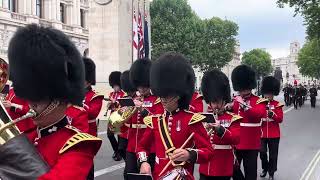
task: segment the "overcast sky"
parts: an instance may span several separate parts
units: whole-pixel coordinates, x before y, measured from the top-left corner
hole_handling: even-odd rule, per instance
[[[235,22],[239,25],[239,33],[238,38],[240,42],[241,52],[247,51],[256,48],[266,48],[273,58],[288,56],[289,52],[289,46],[291,41],[297,41],[303,44],[305,40],[305,28],[303,25],[303,18],[300,16],[293,17],[294,13],[292,9],[288,7],[283,9],[278,8],[276,4],[276,0],[188,0],[193,10],[202,18],[209,18],[215,16],[225,19],[231,20]]]

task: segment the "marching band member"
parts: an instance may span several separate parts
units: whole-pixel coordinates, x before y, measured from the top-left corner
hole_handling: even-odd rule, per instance
[[[259,175],[264,178],[269,172],[269,179],[272,180],[274,179],[274,174],[277,169],[278,151],[279,147],[280,135],[280,129],[279,125],[283,120],[283,112],[282,108],[284,105],[278,101],[274,100],[274,96],[279,95],[280,89],[280,83],[277,79],[272,76],[268,76],[263,79],[262,83],[261,90],[263,97],[268,99],[268,103],[266,106],[266,114],[264,118],[262,118],[262,130],[261,147],[260,156],[263,172]],[[269,160],[267,153],[269,149]]]
[[[162,106],[160,98],[152,94],[150,88],[150,76],[151,60],[150,60],[146,58],[144,59],[139,59],[135,61],[132,65],[130,69],[129,78],[130,76],[130,81],[134,87],[138,90],[139,97],[134,99],[136,106],[137,106],[139,110],[138,114],[138,118],[137,116],[139,122],[143,122],[144,117],[152,115],[161,114],[164,112],[163,106]],[[151,142],[150,147],[151,147],[150,154],[148,160],[151,165],[152,169],[152,171],[155,163],[155,147],[156,149],[154,142]]]
[[[202,164],[200,164],[199,173],[200,171],[200,180],[230,180],[233,174],[234,156],[233,147],[239,143],[240,137],[240,121],[242,117],[238,115],[225,111],[225,105],[231,101],[229,80],[225,74],[219,70],[213,70],[204,74],[202,80],[201,87],[205,101],[209,104],[213,111],[215,119],[215,123],[211,122],[205,122],[210,137],[210,141],[214,150],[214,154],[210,161]]]
[[[98,136],[97,118],[101,110],[104,97],[105,96],[97,94],[92,88],[93,87],[91,86],[96,84],[96,73],[95,69],[96,69],[95,63],[90,59],[85,57],[81,58],[83,59],[85,67],[85,84],[86,92],[84,102],[84,107],[88,113],[89,133],[90,134],[96,137]],[[92,167],[89,174],[87,178],[87,180],[94,180],[94,166],[92,166]]]
[[[31,139],[39,152],[50,167],[50,171],[39,177],[38,180],[55,180],[86,179],[93,162],[93,158],[100,148],[102,141],[98,138],[85,133],[69,125],[68,119],[65,114],[68,104],[73,104],[81,106],[85,95],[84,86],[84,66],[80,54],[75,46],[65,34],[58,30],[50,28],[46,28],[33,24],[20,28],[14,35],[10,42],[8,52],[8,57],[10,65],[10,79],[14,88],[16,95],[28,101],[32,109],[38,114],[33,120],[38,129],[33,132],[38,137]]]
[[[113,71],[109,76],[109,84],[113,89],[113,90],[109,95],[109,99],[111,102],[108,107],[108,108],[107,112],[110,108],[111,112],[112,112],[116,111],[120,106],[119,107],[118,99],[123,97],[126,94],[124,93],[126,92],[122,91],[120,81],[121,72],[117,71]],[[113,130],[112,132],[112,128],[108,123],[108,126],[107,135],[111,145],[114,152],[112,158],[116,161],[120,161],[122,157],[118,150],[119,145],[117,139],[116,140]],[[125,138],[128,136],[125,134],[120,133],[118,136],[118,141],[119,139],[120,138]]]
[[[240,143],[236,147],[236,157],[239,165],[243,162],[245,178],[247,180],[257,180],[257,159],[258,155],[261,145],[260,141],[261,135],[261,119],[265,113],[265,107],[264,103],[268,100],[259,97],[252,94],[252,89],[256,88],[256,75],[253,69],[248,66],[244,65],[239,65],[233,70],[231,78],[234,90],[239,92],[240,96],[235,96],[233,103],[228,107],[232,107],[233,113],[237,114],[243,117],[240,124]],[[235,180],[242,179],[243,176],[240,167],[235,168],[234,176],[233,177]]]
[[[153,93],[161,98],[161,101],[166,111],[161,115],[149,116],[144,119],[144,123],[149,127],[144,134],[139,144],[137,156],[138,154],[140,166],[140,173],[145,174],[151,174],[151,168],[147,160],[148,154],[150,151],[150,144],[155,141],[156,153],[156,162],[153,174],[154,179],[160,179],[165,177],[169,179],[194,179],[193,174],[194,163],[203,163],[207,162],[212,154],[213,150],[210,144],[208,136],[203,126],[201,121],[205,119],[205,116],[187,111],[194,91],[194,86],[195,76],[192,67],[182,55],[175,53],[166,53],[156,60],[152,66],[150,72],[150,86]]]

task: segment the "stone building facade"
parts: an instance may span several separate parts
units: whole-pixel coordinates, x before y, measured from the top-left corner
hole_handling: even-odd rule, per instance
[[[52,27],[61,30],[69,36],[76,45],[82,54],[88,49],[88,40],[89,34],[87,22],[89,7],[89,0],[0,0],[0,57],[7,60],[7,51],[10,40],[17,29],[30,23],[35,23],[45,27]]]

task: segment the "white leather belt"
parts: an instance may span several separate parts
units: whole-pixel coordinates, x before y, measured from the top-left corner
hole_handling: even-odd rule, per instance
[[[265,122],[270,122],[275,121],[273,119],[267,118],[262,118],[261,120]]]
[[[125,124],[126,127],[132,128],[136,129],[137,128],[141,129],[146,128],[148,127],[144,124]]]
[[[227,150],[232,149],[232,146],[230,145],[218,145],[214,144],[212,145],[213,149],[222,150]]]
[[[240,123],[240,126],[245,127],[260,127],[261,125],[261,123]]]
[[[96,123],[96,119],[92,119],[94,120],[89,120],[88,123]]]

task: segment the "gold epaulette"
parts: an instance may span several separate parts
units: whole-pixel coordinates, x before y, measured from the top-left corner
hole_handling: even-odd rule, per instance
[[[233,122],[239,120],[243,118],[243,117],[234,113],[226,111],[228,112],[226,113],[232,116],[231,122],[232,121]]]
[[[264,103],[262,102],[267,102],[269,100],[265,98],[259,98],[256,103],[257,104]]]
[[[75,106],[77,105],[73,105],[71,106],[81,111],[87,111],[83,108],[85,107]]]
[[[62,148],[59,150],[59,154],[63,154],[65,152],[69,149],[78,144],[85,141],[103,141],[100,138],[93,136],[89,134],[80,132],[81,131],[76,128],[68,125],[68,126],[65,127],[71,130],[77,132],[70,138],[69,138]]]
[[[100,94],[94,94],[94,95],[91,99],[90,101],[98,97],[100,97],[104,98],[104,95]]]
[[[153,128],[153,124],[152,120],[154,116],[148,116],[144,117],[143,121],[145,125],[149,127],[149,128]]]
[[[198,113],[194,113],[191,119],[188,124],[189,125],[191,125],[201,121],[205,119],[207,117],[203,115]]]
[[[284,105],[284,104],[280,102],[279,101],[276,107],[276,108],[280,108],[281,106],[281,109]]]
[[[155,105],[160,103],[161,101],[162,100],[158,97],[155,101],[154,103]]]

